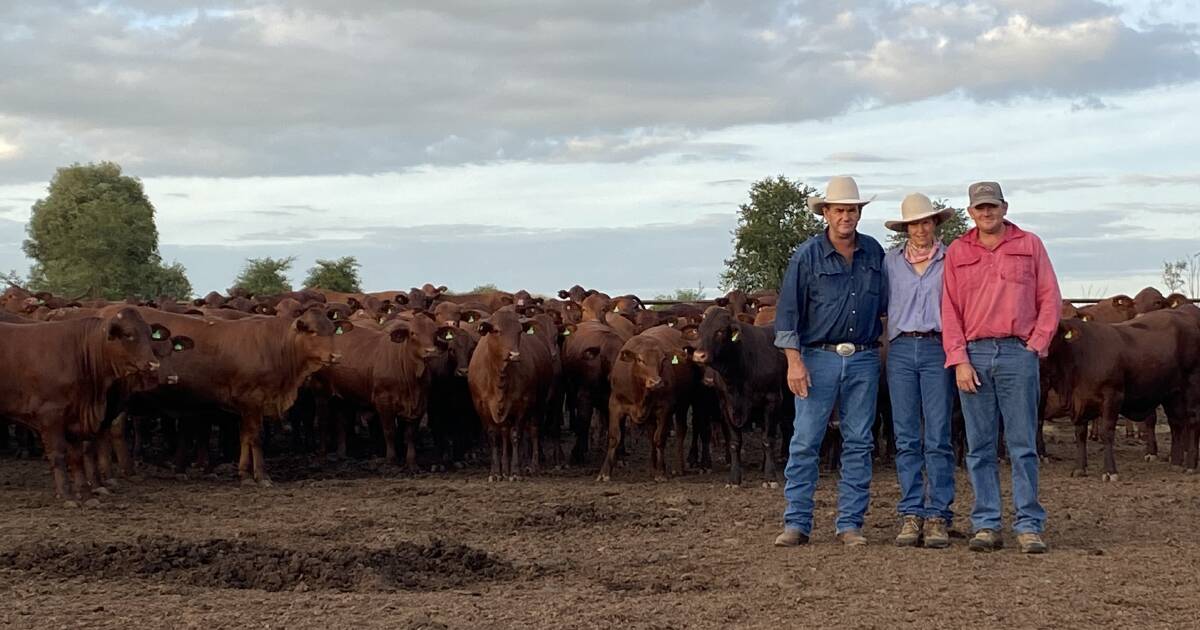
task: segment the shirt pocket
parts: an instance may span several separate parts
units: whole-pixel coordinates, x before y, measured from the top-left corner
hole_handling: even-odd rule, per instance
[[[1007,282],[1019,284],[1031,284],[1034,280],[1034,263],[1032,254],[1021,252],[1005,253],[1000,259],[1000,270],[1002,278]]]
[[[823,304],[831,304],[838,303],[851,289],[849,285],[849,274],[842,272],[818,271],[812,289],[812,297],[815,302]]]

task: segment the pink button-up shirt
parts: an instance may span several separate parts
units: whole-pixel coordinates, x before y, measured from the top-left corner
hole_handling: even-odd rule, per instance
[[[980,243],[976,227],[950,245],[946,254],[941,307],[944,349],[947,357],[946,368],[968,362],[967,341],[997,337],[1017,337],[1044,358],[1059,322],[1061,298],[1056,277],[1044,245],[1038,237],[1005,220],[1007,230],[1000,244],[992,251]]]

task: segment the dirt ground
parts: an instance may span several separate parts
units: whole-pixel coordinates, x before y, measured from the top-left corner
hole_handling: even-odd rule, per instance
[[[606,484],[593,482],[594,470],[570,470],[519,482],[487,483],[484,470],[412,477],[368,461],[338,465],[288,457],[269,462],[277,483],[273,488],[243,488],[227,478],[179,481],[164,471],[146,470],[143,479],[123,485],[97,509],[66,509],[53,498],[47,465],[42,460],[0,460],[0,593],[0,628],[339,628],[505,628],[510,627],[587,628],[845,627],[1200,628],[1200,478],[1169,470],[1164,462],[1143,462],[1137,442],[1120,437],[1121,482],[1103,483],[1097,469],[1099,446],[1092,444],[1092,477],[1070,478],[1072,448],[1069,427],[1050,428],[1050,463],[1043,468],[1042,499],[1048,510],[1049,555],[1023,557],[1006,531],[1007,549],[993,554],[969,553],[962,538],[943,551],[894,548],[896,487],[892,465],[877,465],[866,531],[872,545],[848,551],[832,541],[836,477],[823,474],[818,492],[814,542],[805,548],[775,549],[770,543],[779,530],[783,491],[759,487],[725,488],[723,471],[654,483],[637,455]],[[971,498],[966,476],[959,472],[958,526],[965,531]]]

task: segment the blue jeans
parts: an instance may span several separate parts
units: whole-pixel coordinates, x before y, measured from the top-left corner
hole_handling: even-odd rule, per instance
[[[1038,499],[1039,463],[1036,448],[1037,420],[1040,388],[1038,355],[1025,349],[1023,342],[1016,338],[976,340],[968,343],[968,355],[981,383],[975,394],[959,392],[965,419],[968,448],[966,463],[976,499],[971,516],[973,529],[1000,530],[1002,513],[997,450],[999,422],[1003,416],[1005,440],[1011,466],[1013,501],[1016,517],[1013,529],[1018,533],[1042,533],[1046,514]]]
[[[901,497],[896,509],[900,515],[913,515],[925,518],[942,518],[950,525],[953,515],[951,508],[955,495],[955,464],[951,441],[951,422],[955,384],[953,371],[945,368],[945,355],[940,337],[898,337],[890,343],[886,366],[897,452],[896,457],[897,476]]]
[[[794,432],[789,447],[789,457],[786,470],[784,527],[799,530],[807,535],[811,533],[814,503],[813,498],[818,478],[819,452],[835,402],[839,402],[840,427],[843,438],[836,529],[838,533],[852,529],[861,529],[869,501],[869,489],[872,473],[873,438],[872,429],[875,419],[880,370],[879,350],[867,350],[844,358],[831,351],[803,347],[802,354],[812,382],[807,399],[795,398]]]

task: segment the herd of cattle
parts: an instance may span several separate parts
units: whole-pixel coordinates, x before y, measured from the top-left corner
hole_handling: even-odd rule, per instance
[[[645,427],[650,437],[650,464],[656,481],[692,468],[711,469],[713,436],[722,436],[731,485],[742,483],[742,438],[747,432],[761,441],[763,483],[774,486],[791,431],[793,410],[783,354],[773,346],[774,294],[734,291],[710,303],[680,303],[655,311],[633,295],[613,296],[575,286],[548,300],[525,291],[454,294],[428,284],[417,290],[351,294],[314,289],[273,296],[211,294],[194,302],[76,302],[11,286],[0,299],[0,451],[8,448],[11,424],[40,436],[58,495],[72,504],[91,501],[133,468],[133,458],[157,425],[167,432],[181,470],[193,454],[207,468],[212,425],[237,427],[238,474],[245,483],[269,484],[263,453],[264,418],[284,421],[323,453],[346,457],[348,436],[364,426],[381,453],[415,471],[422,425],[433,438],[432,471],[460,465],[480,446],[488,448],[493,481],[538,473],[542,466],[588,465],[594,438],[604,447],[598,479],[609,481],[631,427]],[[1064,302],[1062,323],[1042,367],[1043,419],[1068,414],[1076,426],[1078,472],[1085,471],[1089,420],[1105,446],[1104,479],[1116,478],[1113,440],[1118,414],[1142,424],[1148,459],[1158,454],[1153,424],[1160,405],[1171,425],[1171,464],[1195,471],[1200,429],[1200,310],[1184,297],[1147,288],[1134,297],[1116,296],[1078,310]],[[880,387],[878,433],[881,455],[888,456],[890,418],[886,382]],[[836,460],[837,431],[830,431],[827,458]],[[569,456],[564,453],[564,428],[575,438]]]

